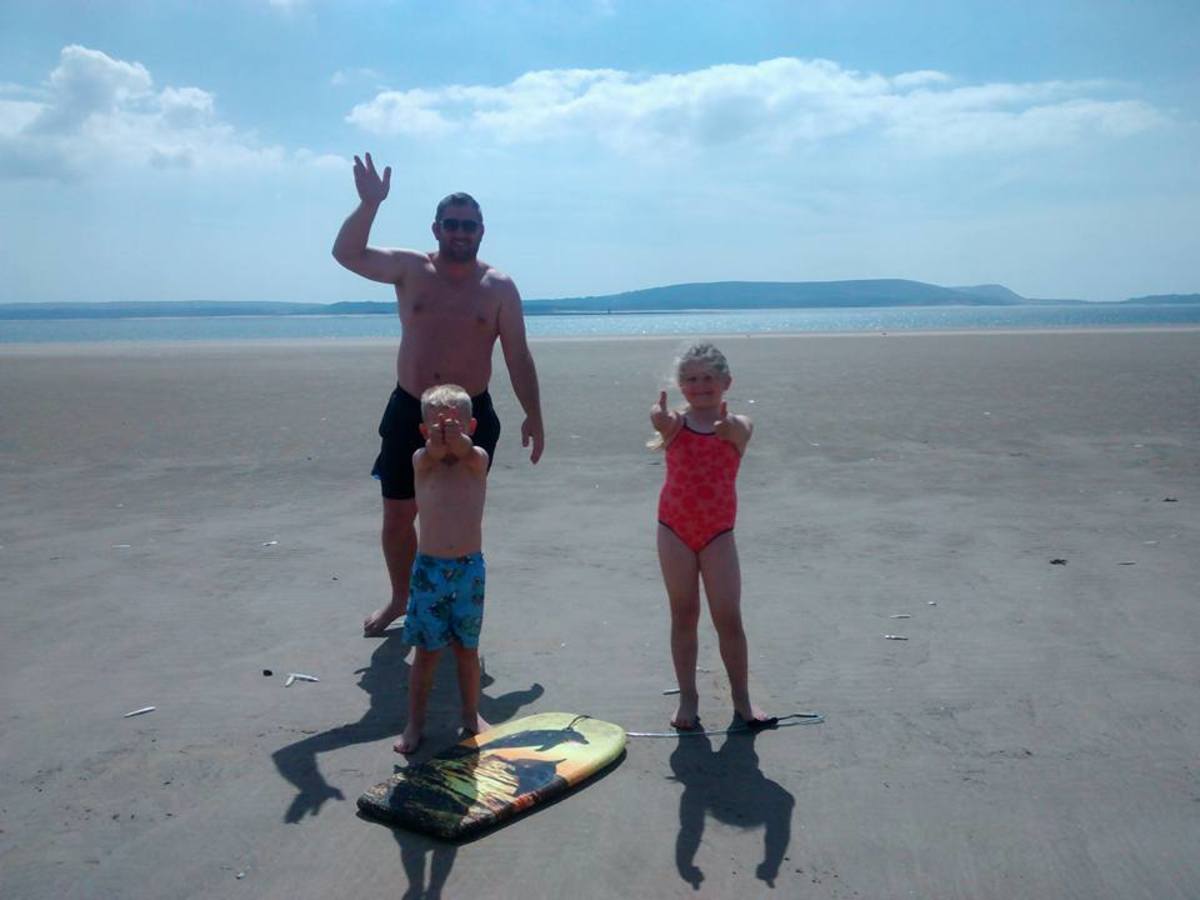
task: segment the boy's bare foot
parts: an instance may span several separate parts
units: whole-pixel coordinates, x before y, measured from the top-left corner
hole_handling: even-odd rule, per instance
[[[410,754],[416,751],[420,745],[422,738],[421,728],[409,723],[399,740],[393,744],[393,748],[395,752],[403,754]]]
[[[481,715],[477,715],[473,721],[466,719],[463,720],[462,731],[462,737],[468,737],[473,736],[491,728],[491,726]]]
[[[377,637],[382,635],[395,620],[406,614],[406,604],[394,600],[386,606],[374,612],[364,620],[363,629],[364,637]]]
[[[698,712],[698,695],[686,696],[681,692],[677,710],[670,723],[672,727],[681,730],[697,730],[700,726]]]

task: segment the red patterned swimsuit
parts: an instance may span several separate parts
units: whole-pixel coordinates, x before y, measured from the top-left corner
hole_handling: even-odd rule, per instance
[[[690,428],[685,420],[666,448],[666,478],[659,497],[658,521],[674,533],[694,552],[698,553],[719,535],[734,530],[737,502],[735,484],[741,457],[735,446],[711,433],[697,432]]]

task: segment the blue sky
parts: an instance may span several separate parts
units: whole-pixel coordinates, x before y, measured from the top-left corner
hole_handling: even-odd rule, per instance
[[[336,230],[355,203],[349,159],[365,150],[394,169],[392,194],[377,218],[373,244],[428,248],[433,207],[450,190],[467,190],[480,199],[488,227],[482,256],[512,275],[526,298],[599,294],[688,281],[908,278],[944,284],[1002,283],[1026,296],[1115,300],[1138,294],[1200,291],[1200,9],[1194,0],[991,2],[552,0],[479,0],[369,3],[350,0],[218,0],[205,2],[0,0],[0,301],[388,299],[388,290],[339,270],[328,253]]]

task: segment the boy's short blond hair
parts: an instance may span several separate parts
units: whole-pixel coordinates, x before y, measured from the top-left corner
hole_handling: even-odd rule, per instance
[[[472,417],[472,403],[470,395],[459,385],[451,384],[444,384],[431,387],[422,393],[420,400],[423,419],[427,419],[432,411],[436,409],[452,409],[460,414],[464,422],[469,421]]]

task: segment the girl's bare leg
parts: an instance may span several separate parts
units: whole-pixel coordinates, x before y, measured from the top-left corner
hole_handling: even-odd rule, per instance
[[[440,650],[431,651],[416,647],[409,677],[409,715],[407,724],[400,740],[395,743],[393,748],[395,752],[407,754],[414,752],[420,744],[426,717],[427,703]]]
[[[669,529],[659,523],[657,540],[660,564],[669,602],[671,617],[670,639],[673,662],[680,694],[678,707],[671,723],[675,727],[687,730],[698,726],[698,694],[696,682],[696,667],[698,651],[697,629],[700,609],[699,594],[698,561],[696,555]]]
[[[712,620],[718,635],[720,652],[730,682],[733,705],[738,716],[748,723],[768,720],[767,715],[750,701],[748,683],[748,649],[740,609],[741,583],[739,562],[733,531],[716,538],[699,553],[699,567]]]
[[[481,668],[480,659],[477,649],[466,648],[457,643],[452,643],[456,658],[462,713],[462,727],[467,734],[478,734],[491,726],[479,715],[479,704],[481,685]]]

